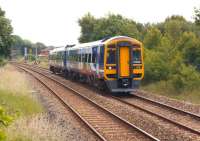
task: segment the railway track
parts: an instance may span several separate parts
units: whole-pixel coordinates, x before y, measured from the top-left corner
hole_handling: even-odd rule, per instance
[[[178,127],[200,136],[200,116],[196,114],[189,112],[173,107],[169,105],[164,104],[144,97],[132,94],[131,95],[131,96],[127,98],[121,98],[114,96],[110,96],[120,102],[121,102],[134,108],[136,108],[147,113],[157,117],[170,123],[173,124]]]
[[[127,105],[131,107],[136,108],[149,114],[150,115],[155,116],[164,121],[168,123],[172,124],[176,127],[180,128],[180,129],[197,135],[198,137],[200,134],[200,116],[196,114],[176,108],[166,104],[161,103],[139,95],[139,93],[132,93],[134,94],[129,96],[131,97],[125,98],[126,97],[121,98],[112,96],[112,98],[117,100],[125,105]],[[50,75],[54,78],[57,79],[54,74],[53,76],[51,73],[52,72],[47,71],[47,69],[42,69],[40,70],[45,71],[45,73]],[[35,66],[34,68],[36,69],[40,69],[40,68]]]
[[[122,118],[105,108],[80,93],[72,88],[68,86],[46,74],[44,74],[40,71],[35,69],[32,69],[27,66],[20,65],[20,68],[27,72],[33,76],[39,81],[61,101],[63,105],[64,105],[72,110],[101,140],[115,140],[113,141],[122,140],[160,140],[155,137],[149,134],[143,130],[137,127],[128,121]]]

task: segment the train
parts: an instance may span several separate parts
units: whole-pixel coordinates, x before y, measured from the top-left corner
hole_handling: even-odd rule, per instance
[[[113,93],[128,93],[138,88],[142,79],[143,79],[144,75],[143,47],[141,42],[133,38],[126,36],[115,36],[113,37],[106,38],[97,41],[62,47],[56,48],[50,51],[49,56],[49,69],[54,73],[58,73],[62,74],[66,77],[75,80],[88,83],[97,88],[103,90],[108,90]]]

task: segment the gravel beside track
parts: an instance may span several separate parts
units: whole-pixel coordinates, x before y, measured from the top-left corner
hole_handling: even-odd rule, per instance
[[[111,110],[116,114],[126,119],[130,122],[143,129],[147,132],[155,136],[161,140],[181,140],[179,141],[186,140],[200,140],[200,136],[191,133],[173,125],[157,117],[147,114],[147,113],[124,104],[108,96],[101,96],[102,92],[94,91],[90,90],[89,87],[85,87],[85,86],[79,83],[66,80],[58,76],[53,75],[48,72],[44,70],[43,70],[45,73],[58,80],[79,91],[89,98],[94,100],[106,108]],[[156,112],[161,113],[162,113],[162,110],[157,109]],[[172,111],[167,111],[173,114]],[[199,125],[194,125],[195,127]],[[156,107],[152,107],[150,108],[154,108]],[[138,105],[141,104],[140,102]],[[185,117],[188,118],[190,117]]]
[[[58,94],[59,92],[59,97],[62,97],[62,100],[70,105],[75,109],[76,109],[79,114],[85,119],[100,133],[107,139],[110,140],[157,140],[157,139],[143,133],[129,124],[128,124],[119,118],[117,118],[111,114],[102,109],[99,109],[99,107],[94,105],[90,103],[86,100],[81,97],[74,94],[68,90],[67,90],[61,86],[51,80],[50,80],[45,77],[34,72],[30,72],[33,74],[49,87],[54,90]]]

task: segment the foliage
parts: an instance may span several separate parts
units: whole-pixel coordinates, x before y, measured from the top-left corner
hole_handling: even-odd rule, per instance
[[[4,66],[6,64],[6,60],[4,58],[0,57],[0,67]]]
[[[195,24],[199,26],[200,26],[200,8],[196,8],[195,6],[194,11],[194,16]]]
[[[10,48],[12,44],[12,39],[11,34],[13,29],[12,28],[11,23],[10,25],[10,20],[5,17],[5,11],[3,11],[0,7],[0,56],[8,57],[6,56],[8,56],[10,52]]]
[[[7,127],[13,120],[13,118],[5,113],[4,109],[0,106],[0,141],[4,141],[6,138],[6,136],[4,132],[1,128],[3,127],[1,126]]]
[[[120,15],[116,15],[110,14],[106,17],[101,18],[97,19],[93,17],[90,13],[89,13],[80,19],[79,20],[79,24],[81,27],[81,36],[79,39],[80,42],[87,42],[96,40],[100,40],[100,39],[111,36],[124,35],[137,38],[140,37],[137,27],[141,29],[139,30],[142,30],[142,26],[131,20],[123,17]]]
[[[160,42],[162,35],[159,29],[155,27],[150,27],[152,28],[147,29],[147,32],[144,38],[144,44],[148,46],[145,47],[149,48],[152,48],[157,46],[161,43]]]
[[[199,39],[194,33],[190,32],[185,32],[181,37],[181,38],[178,45],[182,50],[183,54],[183,57],[186,64],[190,64],[195,66],[199,68],[200,70],[200,43]]]
[[[36,54],[36,47],[38,52],[39,52],[43,49],[47,47],[46,45],[40,42],[32,43],[31,41],[23,39],[20,36],[16,35],[12,35],[13,44],[12,45],[11,49],[19,50],[19,52],[18,56],[23,56],[24,54],[24,48],[27,48],[27,53],[31,55]]]
[[[6,115],[4,110],[0,105],[0,123],[4,126],[8,126],[11,122],[13,119],[11,116]]]

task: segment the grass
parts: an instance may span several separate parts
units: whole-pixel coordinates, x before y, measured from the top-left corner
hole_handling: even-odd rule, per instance
[[[49,68],[49,64],[48,59],[47,57],[40,57],[39,60],[40,63],[38,64],[40,67],[48,69]]]
[[[200,88],[198,88],[191,90],[187,90],[177,91],[170,85],[172,84],[166,81],[161,81],[159,82],[153,83],[146,85],[141,86],[141,90],[142,89],[149,92],[160,95],[169,97],[175,99],[183,101],[185,101],[195,104],[200,104]]]
[[[16,116],[24,116],[33,114],[42,112],[43,110],[42,106],[34,99],[29,96],[23,95],[16,94],[18,95],[16,95],[10,92],[6,91],[0,91],[0,105],[6,110],[9,115]]]
[[[15,119],[16,120],[20,118],[27,117],[31,115],[35,115],[44,111],[43,107],[32,93],[32,88],[31,90],[30,84],[27,79],[25,73],[21,73],[15,70],[16,69],[9,65],[7,65],[3,67],[0,67],[0,106],[4,109],[6,114],[11,115],[14,120],[13,122],[15,123]],[[26,138],[21,137],[16,139],[12,141],[28,141],[28,139]],[[3,127],[0,127],[1,132],[3,135],[2,131],[4,132],[11,127],[9,125],[7,128]],[[11,133],[9,132],[9,136],[13,134],[15,132]],[[10,141],[12,140],[7,140]]]
[[[8,128],[7,133],[8,136],[7,141],[62,141],[66,140],[65,138],[65,134],[63,134],[63,129],[61,128],[59,128],[60,122],[59,120],[55,119],[52,123],[49,119],[47,114],[38,114],[40,115],[30,116],[27,118],[21,118],[19,119]]]
[[[8,113],[13,115],[17,114],[24,115],[29,115],[34,113],[38,113],[43,111],[43,109],[42,107],[35,98],[34,99],[30,92],[31,89],[25,75],[17,71],[13,68],[10,66],[8,65],[3,68],[0,69],[0,77],[1,75],[0,84],[0,104]]]

